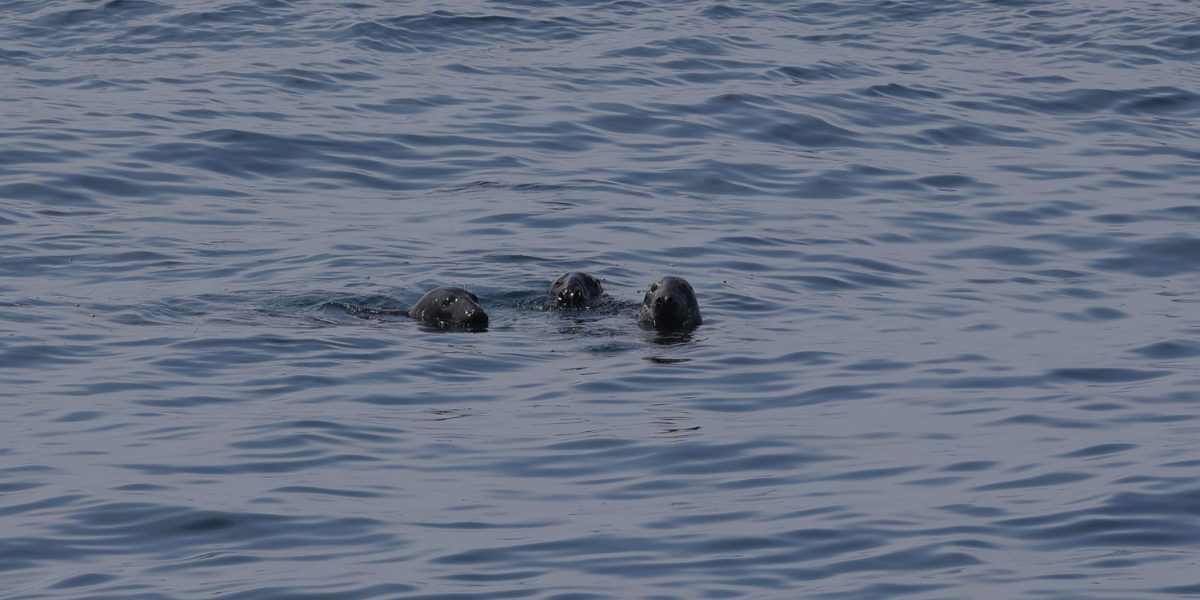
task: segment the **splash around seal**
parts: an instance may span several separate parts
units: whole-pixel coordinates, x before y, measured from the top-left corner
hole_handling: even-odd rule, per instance
[[[457,327],[472,329],[485,329],[489,322],[489,317],[478,303],[478,297],[464,288],[452,286],[442,286],[429,291],[409,309],[408,315],[412,318],[433,326],[450,328]]]
[[[644,297],[638,317],[638,324],[642,329],[660,331],[676,331],[689,330],[702,324],[702,319],[694,291],[690,283],[679,277],[665,276],[652,283]]]

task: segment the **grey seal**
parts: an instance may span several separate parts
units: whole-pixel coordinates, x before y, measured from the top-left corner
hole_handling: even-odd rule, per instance
[[[595,302],[603,296],[603,289],[599,281],[586,273],[576,271],[566,273],[557,278],[550,286],[549,293],[559,306],[576,307],[586,306]]]
[[[642,329],[662,331],[687,330],[703,324],[693,287],[684,279],[672,276],[665,276],[651,284],[643,300],[641,309],[638,316],[638,324]]]
[[[407,313],[412,318],[436,326],[463,326],[473,328],[487,327],[489,319],[487,313],[478,305],[478,296],[461,287],[443,286],[434,289],[424,295]]]

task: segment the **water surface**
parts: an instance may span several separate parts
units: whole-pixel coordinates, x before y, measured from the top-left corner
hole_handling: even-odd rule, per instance
[[[0,481],[0,564],[5,598],[289,599],[962,598],[1174,598],[1200,595],[1200,190],[1200,18],[1191,2],[676,2],[529,0],[522,2],[0,1]],[[695,285],[706,324],[683,337],[638,330],[635,307],[649,282],[671,273]],[[437,331],[395,315],[435,285],[467,285],[492,316],[483,333]],[[613,302],[593,311],[554,311],[544,290],[567,269],[600,276]]]

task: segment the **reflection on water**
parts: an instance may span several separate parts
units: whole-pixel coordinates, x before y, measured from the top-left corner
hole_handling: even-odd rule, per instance
[[[647,341],[653,344],[664,346],[679,346],[688,345],[693,343],[694,330],[690,331],[665,331],[648,333],[645,337]]]

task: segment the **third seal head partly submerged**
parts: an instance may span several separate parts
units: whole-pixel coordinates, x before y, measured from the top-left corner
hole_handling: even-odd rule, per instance
[[[693,287],[685,280],[679,277],[665,276],[651,284],[644,298],[638,318],[638,324],[643,329],[663,331],[690,329],[703,323]]]
[[[603,290],[599,281],[593,277],[583,272],[569,272],[562,275],[551,284],[549,292],[559,306],[586,306],[600,299],[603,294]]]
[[[409,311],[409,317],[437,326],[447,326],[486,327],[489,321],[488,316],[479,305],[477,296],[461,287],[443,286],[430,291],[421,298]]]

